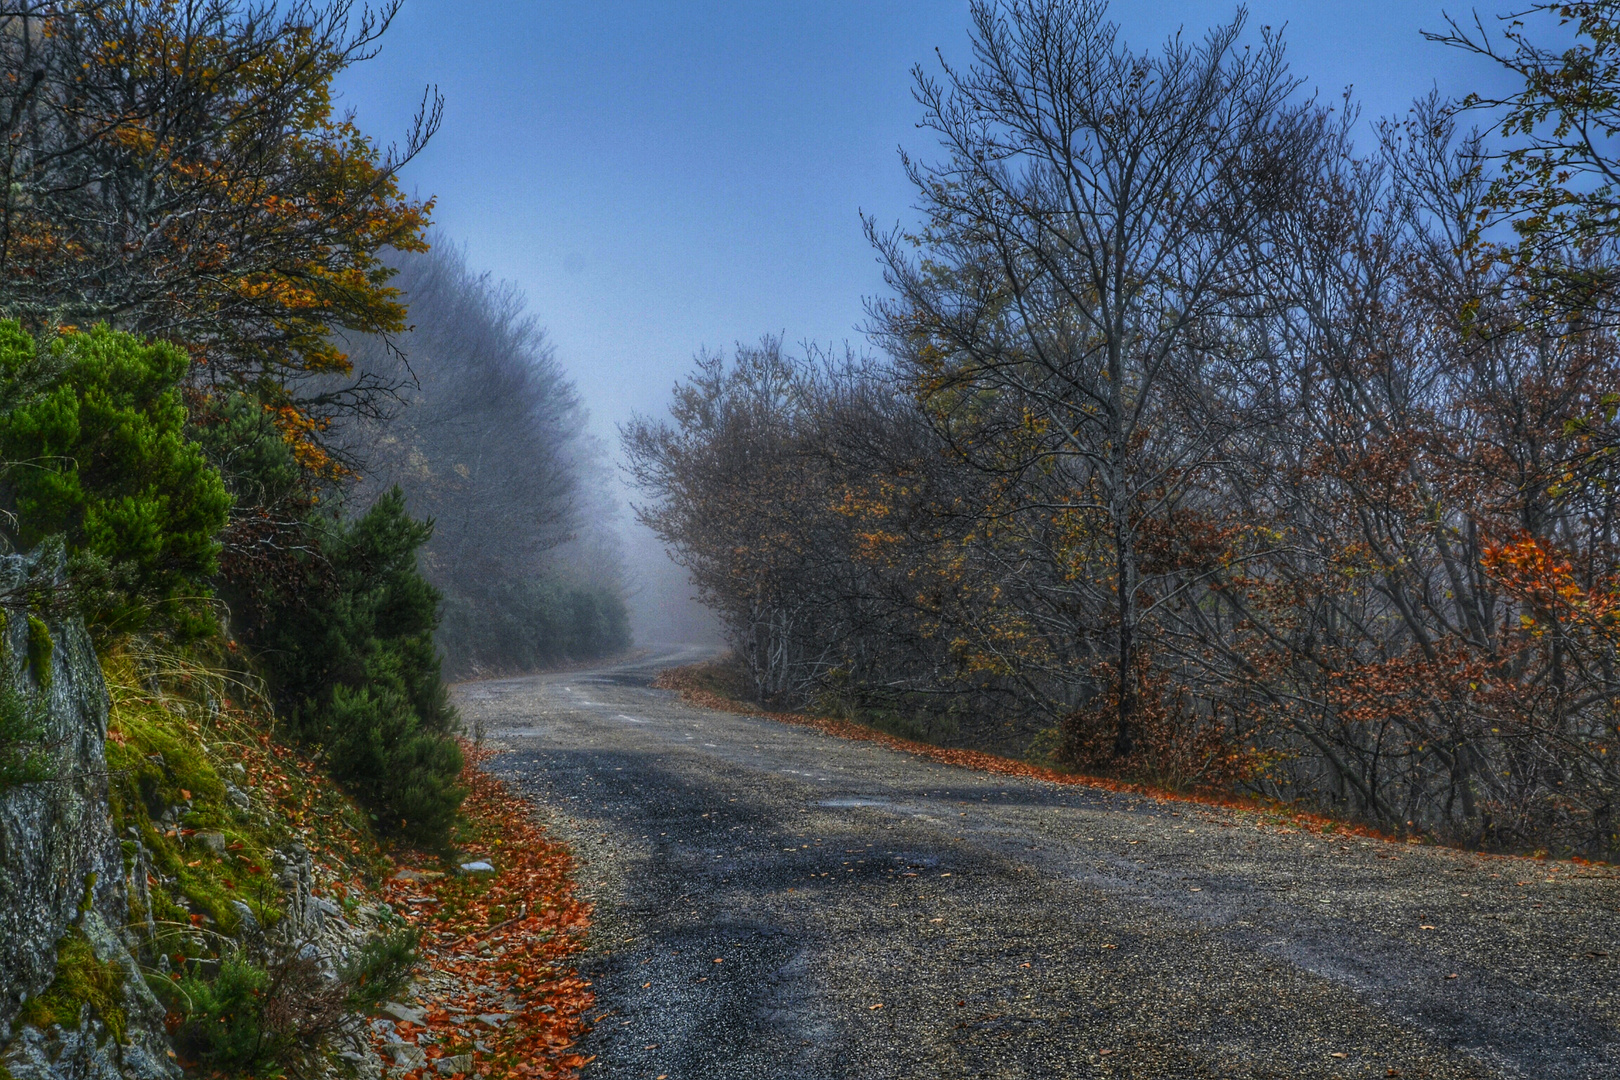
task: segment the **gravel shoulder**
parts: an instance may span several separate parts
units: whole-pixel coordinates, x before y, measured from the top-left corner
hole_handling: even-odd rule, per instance
[[[575,847],[583,894],[598,905],[587,973],[595,984],[599,1022],[583,1044],[596,1078],[1273,1077],[1608,1078],[1620,1075],[1620,874],[1612,868],[1483,856],[1447,849],[1303,832],[1268,816],[973,772],[773,720],[698,709],[647,685],[660,669],[702,658],[697,651],[662,650],[613,667],[467,684],[455,689],[459,708],[503,752],[487,766],[534,802],[541,819]]]

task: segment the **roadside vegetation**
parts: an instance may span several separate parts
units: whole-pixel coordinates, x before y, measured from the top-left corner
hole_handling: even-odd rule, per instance
[[[789,350],[776,338],[699,358],[664,419],[640,418],[622,433],[646,523],[668,543],[727,628],[750,698],[950,745],[986,749],[1165,789],[1247,793],[1404,833],[1496,850],[1620,857],[1616,488],[1616,134],[1620,129],[1620,15],[1612,3],[1526,3],[1511,21],[1454,25],[1432,38],[1520,81],[1503,99],[1427,100],[1358,134],[1356,103],[1316,99],[1288,67],[1281,33],[1234,22],[1133,51],[1093,0],[976,0],[969,65],[917,70],[914,94],[939,153],[905,160],[919,216],[912,228],[866,223],[890,290],[868,306],[877,356]]]
[[[106,808],[123,849],[137,972],[106,962],[79,929],[59,943],[56,982],[23,1002],[22,1024],[77,1030],[83,1009],[120,1046],[132,1037],[126,985],[143,981],[160,1001],[176,1061],[207,1075],[309,1075],[326,1070],[386,1001],[440,995],[427,1027],[368,1027],[401,1075],[572,1075],[590,992],[570,969],[589,911],[571,898],[569,856],[526,823],[524,808],[471,765],[443,675],[522,669],[621,650],[630,642],[607,504],[588,492],[601,452],[583,436],[580,404],[518,296],[429,248],[432,201],[405,195],[398,174],[438,128],[442,103],[431,90],[402,142],[385,149],[333,107],[333,79],[372,54],[398,8],[322,0],[261,4],[247,0],[43,0],[0,10],[0,154],[9,182],[0,193],[0,539],[7,554],[58,553],[61,569],[0,595],[0,627],[27,624],[25,677],[0,687],[0,796],[50,784],[56,748],[46,740],[55,626],[82,620],[111,694]],[[458,952],[480,947],[495,927],[525,968],[502,986],[500,1032],[477,1034],[451,988],[480,982]],[[395,907],[399,864],[429,865],[455,903]],[[481,854],[494,864],[473,880],[457,867]],[[440,421],[460,415],[477,438]]]

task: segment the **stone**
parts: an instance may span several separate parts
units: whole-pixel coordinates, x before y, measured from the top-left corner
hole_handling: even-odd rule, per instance
[[[497,872],[495,867],[487,861],[479,860],[460,864],[461,873],[472,875],[493,875]]]
[[[131,922],[122,846],[111,825],[105,752],[108,693],[92,643],[81,619],[64,613],[40,612],[52,642],[47,680],[41,680],[28,661],[29,612],[13,608],[0,629],[0,680],[40,704],[44,743],[49,749],[50,782],[12,785],[0,791],[0,1030],[11,1035],[0,1065],[15,1080],[167,1080],[180,1074],[170,1059],[162,1025],[163,1011],[140,977],[127,978],[122,989],[129,1042],[124,1046],[96,1038],[100,1024],[82,1021],[78,1029],[39,1032],[16,1024],[23,1001],[47,989],[55,975],[58,942],[76,926],[102,962],[116,962],[127,972],[139,971],[121,931]],[[65,552],[60,541],[48,541],[30,555],[0,555],[0,593],[16,597],[35,591],[57,593],[65,583]]]
[[[414,1025],[424,1026],[424,1017],[421,1012],[401,1003],[389,1001],[383,1003],[374,1011],[377,1015],[383,1018],[395,1021],[409,1022]]]
[[[384,1046],[384,1051],[390,1055],[395,1066],[409,1070],[423,1067],[426,1063],[425,1052],[418,1046],[406,1043],[393,1043]]]
[[[227,783],[225,787],[228,801],[241,810],[246,811],[251,808],[251,798],[247,793],[233,784]]]
[[[511,1018],[511,1014],[503,1013],[484,1013],[477,1016],[478,1021],[492,1027],[497,1027],[504,1023]]]
[[[219,856],[223,856],[226,852],[226,839],[223,833],[214,831],[194,833],[194,838],[200,846]]]
[[[443,877],[442,872],[418,870],[411,868],[402,868],[393,875],[393,880],[412,882],[432,881]]]
[[[434,1064],[435,1071],[442,1076],[450,1076],[456,1074],[471,1074],[473,1069],[473,1055],[469,1053],[449,1056],[438,1059]]]
[[[242,900],[232,900],[229,905],[237,913],[241,920],[241,929],[244,934],[254,934],[260,929],[259,921],[252,908]]]

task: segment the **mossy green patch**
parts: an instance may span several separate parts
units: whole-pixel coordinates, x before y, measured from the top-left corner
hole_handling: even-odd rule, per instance
[[[123,836],[133,825],[154,866],[167,878],[169,888],[152,891],[152,916],[162,922],[188,924],[199,914],[226,935],[235,933],[242,918],[232,901],[245,902],[262,924],[269,925],[281,918],[274,887],[266,885],[265,874],[274,840],[271,824],[240,812],[227,801],[226,790],[195,723],[176,710],[189,704],[119,691],[114,694],[107,754],[110,776],[109,795],[115,828]],[[126,661],[111,658],[104,663],[110,683],[124,688],[138,683]],[[220,833],[223,843],[211,847],[198,839],[200,834]]]
[[[44,993],[24,1003],[20,1015],[22,1022],[43,1030],[55,1024],[71,1030],[78,1029],[84,1005],[88,1005],[92,1016],[102,1022],[112,1037],[119,1043],[125,1042],[127,1018],[122,1003],[123,989],[126,973],[117,962],[100,962],[89,942],[76,929],[59,944],[55,978]]]
[[[29,663],[36,682],[42,690],[49,690],[53,680],[52,664],[54,652],[54,645],[47,624],[40,617],[30,614],[28,618],[28,653]]]
[[[241,931],[244,903],[261,926],[273,926],[283,917],[281,890],[271,854],[299,844],[346,875],[375,881],[392,870],[361,810],[326,777],[321,767],[267,735],[273,720],[247,675],[229,672],[224,658],[206,655],[207,643],[191,643],[182,652],[157,652],[149,643],[127,642],[100,657],[111,700],[108,743],[109,799],[116,833],[124,843],[125,871],[146,874],[146,890],[131,890],[131,921],[152,926],[155,935],[142,946],[143,963],[155,968],[158,956],[167,957],[169,970],[211,980],[225,960],[241,951],[230,939]],[[153,975],[147,979],[162,998],[175,983]],[[255,703],[247,709],[232,703],[239,696]]]

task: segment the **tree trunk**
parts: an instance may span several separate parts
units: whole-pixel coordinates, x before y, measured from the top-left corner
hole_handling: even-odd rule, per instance
[[[1113,753],[1116,758],[1124,758],[1134,750],[1136,739],[1136,715],[1137,706],[1134,673],[1136,644],[1134,640],[1134,596],[1136,584],[1133,546],[1125,529],[1116,522],[1117,606],[1119,622],[1117,664],[1117,725]]]

